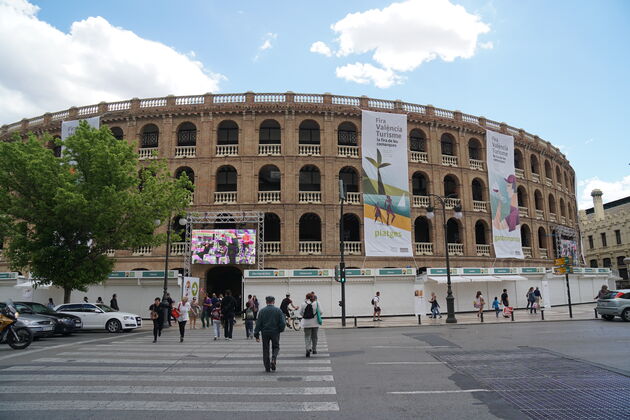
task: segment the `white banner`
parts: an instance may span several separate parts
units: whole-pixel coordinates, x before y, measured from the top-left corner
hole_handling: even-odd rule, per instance
[[[192,298],[195,297],[199,300],[200,289],[199,288],[199,278],[193,277],[184,277],[183,282],[182,293],[182,297],[188,297],[189,301],[192,301]]]
[[[520,225],[517,190],[514,162],[514,140],[511,136],[487,130],[486,135],[488,175],[490,203],[492,218],[492,231],[493,241],[496,258],[524,258],[521,243]]]
[[[407,115],[399,114],[362,111],[362,166],[365,174],[362,181],[364,205],[364,239],[366,256],[407,256],[412,257],[412,248],[408,168],[407,135]]]
[[[67,121],[62,121],[61,132],[61,139],[64,140],[68,137],[74,134],[79,125],[80,121],[86,121],[90,127],[96,128],[96,129],[100,128],[100,117],[98,116],[84,119]]]

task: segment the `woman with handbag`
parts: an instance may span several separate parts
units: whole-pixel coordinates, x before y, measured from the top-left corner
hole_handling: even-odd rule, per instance
[[[188,301],[188,297],[184,296],[176,308],[173,309],[173,315],[177,320],[179,325],[180,335],[180,342],[184,341],[185,330],[186,324],[189,319],[189,313],[191,306]]]
[[[161,334],[165,318],[165,309],[163,305],[161,305],[161,301],[159,297],[156,297],[153,304],[149,306],[150,313],[150,317],[153,322],[153,334],[154,338],[153,343],[157,343],[157,339]]]
[[[310,357],[311,354],[317,354],[318,331],[319,327],[322,323],[322,317],[323,313],[314,293],[307,293],[305,302],[300,305],[299,312],[301,318],[301,325],[304,331],[306,351],[306,357]]]

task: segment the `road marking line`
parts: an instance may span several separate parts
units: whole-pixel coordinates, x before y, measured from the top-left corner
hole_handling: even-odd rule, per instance
[[[371,365],[410,365],[408,364],[415,365],[413,364],[421,365],[446,364],[445,362],[437,361],[403,361],[401,362],[369,362],[366,364]]]
[[[438,390],[416,391],[396,391],[386,392],[389,394],[437,394],[460,393],[484,392],[493,392],[492,390],[484,389],[469,389],[465,390]]]
[[[457,346],[446,345],[444,346],[370,346],[371,348],[384,349],[427,349],[446,348],[453,348]]]
[[[201,360],[224,359],[238,359],[261,358],[261,352],[251,353],[243,353],[231,354],[217,353],[213,354],[194,352],[196,353],[184,352],[161,352],[149,353],[140,351],[134,352],[125,351],[91,352],[80,351],[76,352],[72,351],[70,352],[61,352],[57,354],[60,356],[83,356],[87,354],[91,356],[110,356],[115,355],[121,357],[138,357],[143,358],[150,357],[155,359],[166,358],[193,358]],[[288,353],[283,358],[286,360],[305,358],[292,353]],[[331,357],[328,353],[322,354],[318,353],[318,357]]]
[[[0,382],[19,382],[42,381],[53,381],[59,383],[66,381],[77,381],[81,382],[88,381],[117,381],[121,382],[136,381],[155,381],[155,375],[109,375],[87,374],[49,374],[43,375],[36,372],[32,373],[27,373],[11,375],[0,375]],[[241,375],[243,376],[214,376],[198,376],[181,378],[182,381],[209,382],[235,382],[240,381],[263,382],[293,381],[294,382],[334,382],[333,375],[318,375],[296,376],[279,375],[253,376]],[[170,376],[169,380],[175,382],[180,378]]]
[[[137,366],[133,367],[127,366],[101,366],[85,365],[81,366],[64,364],[64,365],[43,366],[37,365],[19,365],[6,368],[0,370],[9,372],[18,371],[34,371],[41,372],[45,371],[66,372],[126,372],[130,373],[135,372],[148,372],[153,373],[157,372],[168,373],[185,372],[189,373],[244,372],[251,374],[264,374],[261,372],[253,372],[251,367],[213,367],[209,368],[199,367],[168,367],[162,370],[152,366]],[[284,366],[281,372],[332,372],[332,367],[328,366],[319,366],[303,367],[299,366],[293,367],[288,367]]]
[[[58,363],[89,363],[102,364],[106,363],[113,364],[124,364],[157,365],[172,364],[185,365],[189,364],[194,365],[202,364],[209,365],[250,365],[258,364],[262,365],[262,361],[252,360],[202,360],[195,358],[183,360],[177,359],[127,359],[105,358],[91,359],[93,358],[39,358],[32,362],[47,363],[55,362]],[[330,359],[317,359],[315,358],[299,360],[286,360],[279,356],[278,363],[279,366],[290,364],[308,365],[311,364],[331,364]]]
[[[166,394],[193,395],[206,394],[225,395],[336,395],[336,387],[224,387],[170,386],[104,385],[87,385],[83,386],[71,385],[49,386],[18,386],[0,386],[0,393],[21,393],[25,395],[34,394],[61,393],[84,394]]]
[[[32,402],[26,401],[0,402],[0,411],[64,411],[87,410],[95,412],[106,411],[147,411],[168,412],[205,411],[262,412],[296,412],[319,411],[339,411],[339,406],[337,402],[236,402],[178,401],[158,401],[154,400],[148,401],[85,401],[67,400],[65,401],[42,401]],[[193,387],[187,392],[194,396],[198,392]],[[216,394],[213,389],[207,392]]]

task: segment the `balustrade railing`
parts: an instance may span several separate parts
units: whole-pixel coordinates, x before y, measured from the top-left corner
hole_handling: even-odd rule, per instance
[[[346,195],[346,203],[349,204],[361,204],[361,193],[357,192],[347,192]]]
[[[128,110],[131,106],[131,102],[129,101],[122,101],[118,102],[108,103],[107,107],[107,111],[111,112],[114,111]]]
[[[540,183],[540,178],[539,174],[535,173],[532,173],[531,176],[532,176],[532,180],[537,183]]]
[[[486,212],[487,210],[487,202],[485,201],[479,201],[473,200],[473,210],[475,211],[482,212]]]
[[[176,146],[175,153],[175,158],[194,158],[196,155],[196,146]]]
[[[415,151],[411,151],[411,160],[412,162],[421,163],[428,163],[428,154],[427,152]]]
[[[214,203],[217,204],[236,204],[237,200],[237,192],[235,191],[233,192],[214,192]]]
[[[415,254],[418,255],[433,255],[433,243],[429,242],[418,242],[414,243],[415,250]]]
[[[302,254],[321,254],[322,252],[322,242],[320,241],[300,241],[299,244],[299,253]]]
[[[178,105],[193,105],[204,104],[205,102],[205,98],[202,94],[197,96],[191,96],[177,97],[175,100],[175,104]]]
[[[461,199],[457,198],[446,198],[445,201],[445,205],[447,209],[452,209],[456,207],[457,206],[461,206]]]
[[[361,255],[362,251],[361,242],[359,241],[344,241],[344,253],[347,255]]]
[[[341,157],[345,157],[358,158],[359,156],[359,147],[357,146],[346,146],[338,145],[337,149],[338,151],[338,156]]]
[[[455,243],[448,243],[448,249],[449,255],[453,255],[460,256],[464,255],[464,246],[463,244]]]
[[[524,179],[525,178],[525,174],[524,170],[519,168],[515,168],[515,173],[516,177],[520,179]]]
[[[150,246],[141,246],[143,247],[138,247],[133,249],[132,251],[132,255],[135,256],[148,256],[152,254],[152,247]]]
[[[115,255],[115,249],[107,249],[106,251],[106,255],[109,257],[114,257]],[[1,257],[1,253],[0,251],[0,255]]]
[[[532,248],[530,247],[525,247],[523,246],[522,248],[525,258],[532,258]]]
[[[549,187],[552,187],[553,183],[553,180],[550,178],[546,177],[545,180],[545,185]]]
[[[286,102],[286,95],[284,94],[256,94],[254,97],[254,102],[269,102],[273,103],[280,102]]]
[[[271,255],[279,255],[281,252],[281,242],[279,241],[265,241],[267,242],[263,242],[262,247],[264,254]]]
[[[564,216],[560,216],[560,222],[562,225],[566,225],[566,217]]]
[[[313,94],[312,95],[306,94],[295,94],[294,98],[294,102],[301,103],[323,103],[323,95]]]
[[[556,222],[557,220],[556,214],[554,213],[549,213],[549,220],[552,222]]]
[[[476,252],[477,256],[490,256],[490,245],[486,244],[476,244]]]
[[[519,206],[519,216],[522,217],[528,217],[528,208],[526,207]]]
[[[335,104],[340,105],[359,106],[360,102],[359,98],[354,97],[342,96],[333,96],[332,99],[332,103]]]
[[[447,166],[458,166],[458,160],[457,156],[446,155],[442,155],[442,165]]]
[[[470,169],[483,171],[484,169],[484,163],[482,160],[470,159],[469,158],[469,163]]]
[[[170,250],[170,255],[178,256],[183,255],[186,253],[186,242],[173,242],[175,243],[171,243]]]
[[[281,192],[279,191],[259,191],[258,194],[258,203],[280,203],[281,201]]]
[[[141,160],[148,159],[157,159],[158,149],[159,148],[140,148],[138,151],[139,157],[137,157]]]
[[[232,145],[217,145],[216,148],[216,155],[219,156],[238,156],[238,145],[230,144]]]
[[[545,219],[544,218],[544,211],[542,210],[536,209],[535,211],[535,215],[536,219],[541,220]]]
[[[241,94],[224,94],[220,95],[214,95],[213,98],[213,103],[215,104],[234,103],[240,103],[245,102],[245,95]]]
[[[419,207],[424,208],[429,207],[430,199],[429,201],[429,196],[419,196],[415,195],[413,196],[412,197],[412,206],[415,207]]]
[[[144,99],[140,100],[140,108],[159,107],[166,106],[167,100],[166,98],[152,98],[148,99]]]
[[[321,192],[319,191],[311,191],[307,192],[299,191],[298,196],[298,201],[303,204],[306,203],[321,203]]]
[[[298,154],[301,156],[320,156],[321,154],[321,146],[318,144],[300,144],[298,147]]]
[[[258,149],[258,154],[261,155],[273,156],[277,156],[281,155],[281,144],[259,144]]]
[[[548,253],[546,248],[539,248],[540,258],[545,259],[549,258],[548,257]]]

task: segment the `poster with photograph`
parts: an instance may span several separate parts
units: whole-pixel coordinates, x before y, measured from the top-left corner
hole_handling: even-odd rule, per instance
[[[192,264],[237,264],[248,265],[255,264],[256,260],[256,230],[252,229],[210,229],[208,230],[193,230],[191,247],[192,259]]]

